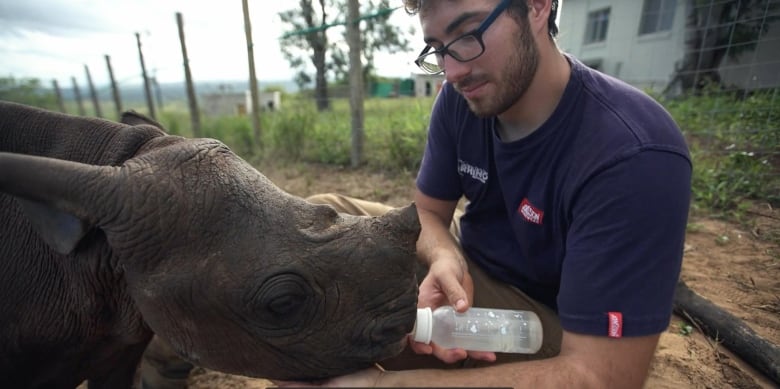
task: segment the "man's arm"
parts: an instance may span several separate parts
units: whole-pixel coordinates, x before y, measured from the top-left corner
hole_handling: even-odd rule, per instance
[[[473,297],[473,285],[466,261],[459,244],[450,232],[449,227],[458,201],[440,200],[426,195],[417,188],[414,198],[422,228],[417,244],[417,256],[430,267],[428,273],[420,286],[418,305],[434,307],[449,305],[455,307],[457,311],[462,312],[471,306],[471,301]]]
[[[413,370],[381,373],[379,377],[373,377],[363,384],[385,387],[422,386],[430,385],[444,387],[464,386],[477,387],[552,388],[641,388],[648,374],[649,369],[660,335],[658,334],[640,337],[627,337],[616,339],[605,337],[577,334],[564,331],[560,355],[549,359],[503,364],[484,368],[448,370]],[[335,382],[340,386],[348,382]],[[336,379],[349,379],[349,376]]]
[[[418,257],[429,266],[428,273],[420,285],[418,300],[418,306],[435,308],[444,305],[450,305],[460,312],[467,310],[471,305],[473,297],[473,284],[466,261],[459,244],[450,231],[449,227],[458,202],[441,200],[426,195],[418,189],[415,193],[415,200],[422,229],[417,244]],[[468,357],[481,360],[495,361],[495,353],[468,351],[460,349],[444,349],[434,345],[410,342],[411,349],[420,354],[433,354],[444,362],[453,363]]]
[[[458,244],[450,232],[449,228],[455,210],[457,206],[457,201],[440,200],[426,195],[417,189],[414,195],[414,201],[416,205],[422,229],[417,244],[417,251],[419,258],[429,265],[444,255],[453,259],[464,268],[467,266]]]

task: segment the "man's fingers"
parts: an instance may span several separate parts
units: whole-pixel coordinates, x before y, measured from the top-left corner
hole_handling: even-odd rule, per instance
[[[473,351],[469,351],[468,354],[469,358],[477,360],[480,360],[490,362],[494,362],[496,359],[496,354],[493,352]]]
[[[454,363],[462,360],[468,357],[468,355],[466,351],[462,349],[445,349],[434,345],[433,350],[433,354],[439,359],[446,363]]]
[[[409,344],[413,351],[418,354],[431,354],[433,353],[433,349],[431,345],[414,341],[410,339],[410,340]]]
[[[446,295],[448,301],[451,306],[455,307],[457,311],[464,311],[469,305],[467,293],[457,278],[450,274],[450,275],[440,278],[440,286],[442,290]]]

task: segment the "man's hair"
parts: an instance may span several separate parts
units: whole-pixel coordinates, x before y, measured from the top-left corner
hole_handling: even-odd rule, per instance
[[[556,22],[559,0],[552,0],[551,9],[548,21],[548,28],[550,36],[554,38],[558,33],[558,28]],[[413,15],[419,12],[424,6],[424,0],[403,0],[404,5],[406,12]],[[527,0],[514,0],[510,10],[515,10],[520,18],[526,18],[528,14],[528,7]]]

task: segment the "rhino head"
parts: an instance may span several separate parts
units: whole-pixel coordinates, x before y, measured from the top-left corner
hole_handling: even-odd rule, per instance
[[[129,305],[115,307],[119,315],[140,314],[143,324],[165,340],[183,357],[200,366],[233,374],[276,379],[314,379],[347,373],[400,353],[415,319],[417,292],[414,246],[420,229],[414,204],[378,217],[360,217],[337,213],[330,206],[312,204],[283,191],[217,140],[189,139],[165,135],[151,139],[133,157],[116,166],[99,166],[37,156],[0,152],[0,190],[20,201],[45,241],[72,262],[100,250],[107,256],[101,263],[116,280],[116,293],[126,294]],[[105,240],[105,250],[88,249],[88,237]]]

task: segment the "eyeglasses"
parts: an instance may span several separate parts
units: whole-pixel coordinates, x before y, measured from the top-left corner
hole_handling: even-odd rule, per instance
[[[504,10],[509,6],[512,0],[503,0],[487,17],[477,28],[458,37],[446,45],[438,49],[431,51],[432,47],[430,44],[426,45],[414,62],[423,71],[430,74],[438,74],[444,72],[444,55],[449,55],[456,60],[460,62],[466,62],[474,60],[483,54],[485,50],[484,43],[482,37],[484,33]]]

